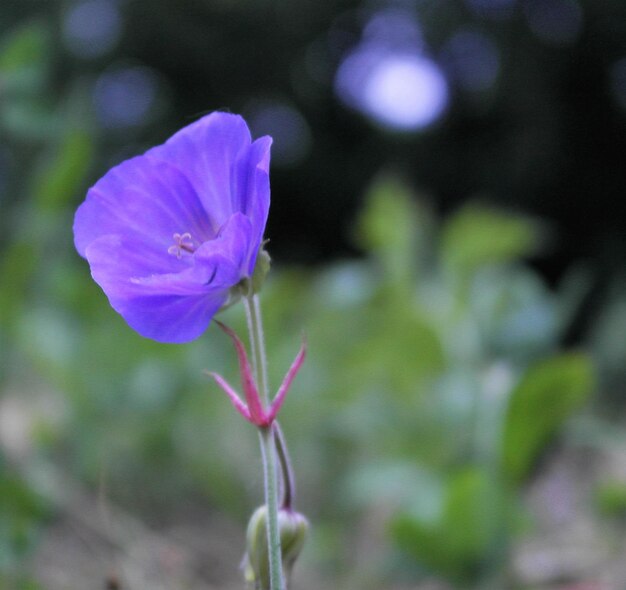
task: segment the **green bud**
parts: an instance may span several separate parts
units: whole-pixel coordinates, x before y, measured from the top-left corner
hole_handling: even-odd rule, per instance
[[[260,506],[253,514],[249,522],[246,535],[247,545],[247,550],[244,562],[244,574],[247,582],[256,590],[270,590],[269,560],[267,532],[267,511],[266,506]],[[280,509],[278,515],[283,568],[286,577],[288,577],[303,546],[308,528],[308,520],[301,514],[289,509]]]
[[[252,290],[254,294],[260,292],[262,286],[270,269],[271,263],[271,259],[267,251],[262,246],[258,253],[256,262],[252,278]]]
[[[255,293],[259,292],[270,269],[271,261],[270,257],[266,250],[261,248],[258,254],[252,278],[246,278],[230,289],[226,302],[221,306],[219,311],[223,311],[239,302],[242,296],[247,296],[250,292]]]

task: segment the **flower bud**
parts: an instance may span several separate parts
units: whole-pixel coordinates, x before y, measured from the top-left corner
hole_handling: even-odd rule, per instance
[[[269,254],[262,246],[258,253],[251,284],[253,293],[259,293],[270,269],[271,259]]]
[[[246,535],[247,545],[247,551],[244,560],[244,574],[247,582],[256,590],[270,590],[269,560],[267,530],[267,509],[265,505],[256,509],[249,522]],[[283,568],[286,577],[288,577],[303,546],[308,528],[308,521],[303,515],[290,509],[280,509],[278,515]]]

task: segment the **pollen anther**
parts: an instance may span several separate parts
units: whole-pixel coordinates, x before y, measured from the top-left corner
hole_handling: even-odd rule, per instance
[[[192,254],[195,250],[193,243],[192,238],[190,233],[187,232],[182,234],[176,233],[173,234],[173,238],[176,243],[168,248],[168,253],[175,256],[180,259],[183,251],[185,251]]]

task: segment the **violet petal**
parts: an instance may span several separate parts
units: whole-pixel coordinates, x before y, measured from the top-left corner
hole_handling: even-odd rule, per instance
[[[110,170],[90,191],[75,215],[74,229],[76,249],[90,264],[93,277],[104,290],[112,306],[142,335],[163,342],[184,342],[197,337],[205,330],[212,317],[228,299],[230,290],[252,274],[265,227],[269,205],[269,179],[268,175],[270,138],[261,138],[252,143],[247,126],[241,117],[224,113],[212,113],[181,130],[165,143]]]
[[[193,239],[200,243],[214,236],[219,227],[213,228],[207,214],[188,179],[176,168],[166,163],[156,163],[142,156],[126,161],[112,169],[89,190],[85,202],[77,209],[74,225],[75,244],[80,254],[84,256],[87,245],[102,235],[115,234],[133,235],[140,239],[163,245],[165,251],[173,242],[173,233],[190,233]]]

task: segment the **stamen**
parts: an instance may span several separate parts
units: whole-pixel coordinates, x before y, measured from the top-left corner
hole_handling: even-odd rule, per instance
[[[192,254],[195,250],[193,243],[192,238],[190,233],[187,232],[182,234],[176,233],[173,234],[173,238],[176,243],[168,248],[168,254],[176,256],[179,260],[182,255],[182,250]]]

